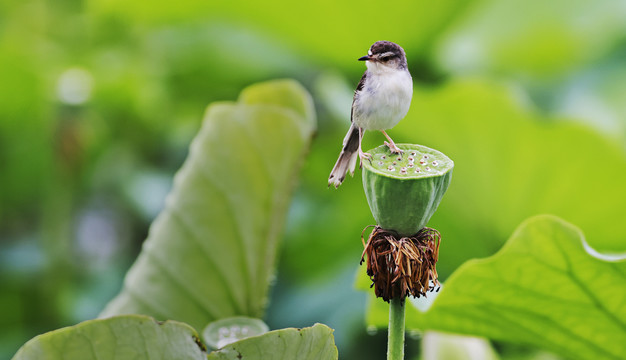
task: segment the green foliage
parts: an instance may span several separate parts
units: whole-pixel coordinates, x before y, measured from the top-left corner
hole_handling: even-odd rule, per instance
[[[306,360],[311,359],[334,360],[338,359],[338,353],[334,343],[332,334],[333,330],[326,326],[321,324],[315,324],[313,327],[298,329],[290,328],[272,331],[259,336],[251,337],[226,346],[223,348],[213,352],[208,357],[209,360],[229,360],[248,359],[252,360],[273,359],[302,359]]]
[[[623,305],[624,296],[623,285],[626,278],[626,261],[607,261],[592,256],[586,250],[586,243],[579,229],[557,217],[544,215],[529,219],[519,227],[500,251],[489,258],[469,261],[462,266],[449,278],[429,309],[423,313],[413,307],[407,306],[407,329],[428,329],[475,335],[515,343],[529,344],[552,351],[567,358],[588,359],[621,359],[626,351],[626,310]],[[368,317],[368,323],[381,327],[386,325],[387,309],[379,301],[373,302]]]
[[[275,255],[291,191],[297,178],[297,173],[314,129],[314,113],[308,93],[296,82],[284,80],[255,85],[245,90],[237,103],[220,103],[209,106],[202,129],[192,143],[189,157],[177,175],[165,208],[154,222],[139,258],[128,273],[123,290],[103,311],[102,316],[130,313],[148,314],[158,318],[184,321],[199,329],[216,319],[238,315],[260,317],[265,306],[269,282],[274,270]]]
[[[200,341],[197,333],[188,325],[174,321],[158,322],[148,316],[134,315],[125,315],[104,319],[86,321],[77,325],[53,331],[36,337],[24,345],[13,358],[13,360],[59,360],[63,359],[98,360],[145,360],[168,359],[174,360],[207,359],[206,348]],[[290,359],[318,359],[331,360],[339,358],[332,334],[333,330],[324,325],[316,324],[312,327],[300,329],[293,328],[274,331],[238,341],[208,355],[208,359],[267,359],[271,358]]]
[[[396,2],[393,25],[372,21],[381,4],[372,1],[316,2],[295,5],[285,0],[264,2],[154,1],[147,7],[139,3],[97,0],[86,2],[31,0],[14,2],[0,1],[0,256],[0,358],[9,358],[23,342],[44,331],[95,317],[118,290],[124,274],[136,256],[151,221],[162,208],[172,177],[187,155],[188,142],[197,133],[205,104],[235,97],[250,83],[278,78],[295,78],[313,92],[320,126],[303,168],[303,175],[288,214],[279,275],[266,321],[273,327],[304,326],[321,321],[335,328],[342,357],[365,359],[383,354],[372,351],[379,343],[366,335],[360,320],[365,296],[346,286],[363,247],[357,234],[373,221],[359,180],[347,179],[339,191],[328,191],[325,182],[348,125],[352,92],[365,66],[356,61],[374,40],[395,40],[406,49],[416,88],[411,114],[389,133],[394,139],[437,148],[456,160],[455,180],[430,223],[444,235],[438,271],[444,280],[468,259],[493,255],[518,223],[538,213],[553,213],[581,227],[596,250],[624,252],[623,230],[626,134],[624,2],[608,0],[532,1],[522,4],[508,0]],[[367,132],[364,149],[381,145],[383,136]],[[272,139],[267,146],[280,146]],[[500,343],[497,351],[507,353]]]
[[[549,79],[566,74],[591,62],[596,61],[612,49],[619,41],[626,28],[623,20],[626,10],[623,3],[607,0],[594,1],[574,0],[533,1],[527,4],[533,11],[520,11],[519,2],[512,0],[475,2],[470,10],[463,14],[449,31],[442,37],[437,54],[442,65],[453,72],[482,72],[487,71],[508,73],[524,78],[530,77],[537,81]]]
[[[326,59],[344,66],[350,65],[360,56],[353,55],[364,53],[373,41],[381,39],[395,39],[398,43],[414,45],[415,50],[427,48],[431,45],[432,40],[447,24],[455,19],[472,1],[454,1],[450,0],[434,3],[423,0],[417,1],[404,0],[395,3],[402,11],[394,13],[394,26],[367,26],[373,9],[381,4],[372,1],[362,2],[349,1],[340,3],[331,1],[302,3],[293,12],[287,13],[285,9],[292,9],[292,4],[284,0],[262,2],[246,2],[244,7],[240,2],[210,2],[199,0],[186,0],[185,5],[172,8],[171,4],[165,1],[155,1],[149,9],[119,1],[97,1],[91,4],[95,12],[101,16],[112,16],[130,18],[142,24],[156,25],[178,21],[183,19],[189,22],[207,21],[207,17],[213,22],[235,17],[248,24],[267,29],[273,34],[279,34],[291,47],[304,54],[316,56],[323,53]],[[319,26],[322,19],[324,23],[333,26]]]
[[[154,222],[139,259],[129,272],[122,293],[103,311],[103,316],[130,313],[148,314],[166,319],[174,318],[189,322],[198,329],[213,320],[235,315],[261,316],[265,304],[269,282],[273,272],[276,249],[291,191],[315,126],[315,116],[311,100],[307,92],[296,81],[282,80],[253,85],[244,90],[237,103],[219,103],[209,107],[203,127],[192,143],[189,157],[178,174],[164,210]],[[197,333],[187,325],[174,322],[157,323],[149,317],[133,315],[91,321],[36,337],[19,351],[14,359],[103,359],[204,358],[205,354]],[[220,358],[242,357],[261,359],[268,355],[290,358],[294,356],[319,359],[338,359],[331,328],[321,325],[308,329],[286,329],[236,342],[223,348],[211,357]],[[238,317],[224,320],[240,334],[244,323],[266,328],[250,332],[246,324],[246,337],[267,331],[267,326],[258,320]],[[206,328],[206,334],[233,329],[220,322]]]
[[[178,359],[182,360],[201,359],[206,359],[206,354],[198,339],[198,334],[188,325],[174,321],[158,322],[148,316],[134,315],[126,315],[106,319],[86,321],[77,325],[56,330],[36,337],[24,345],[13,358],[13,360],[56,360],[67,359],[98,360],[132,360]]]

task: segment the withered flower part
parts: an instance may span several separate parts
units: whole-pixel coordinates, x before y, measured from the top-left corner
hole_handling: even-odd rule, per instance
[[[440,285],[436,269],[436,263],[438,259],[441,240],[440,233],[434,229],[425,227],[412,236],[399,236],[397,232],[383,229],[379,226],[375,226],[366,244],[362,233],[362,239],[365,248],[362,255],[361,264],[366,260],[367,274],[371,280],[377,297],[381,297],[386,301],[395,298],[399,298],[403,301],[406,296],[411,295],[415,297],[426,296],[426,292],[438,290]],[[371,226],[364,228],[364,232]]]

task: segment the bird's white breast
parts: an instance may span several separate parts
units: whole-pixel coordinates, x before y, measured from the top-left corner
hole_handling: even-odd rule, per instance
[[[379,67],[371,68],[370,69],[363,88],[355,96],[353,107],[353,120],[356,125],[366,130],[384,130],[394,127],[407,113],[409,109],[412,96],[413,87],[411,75],[406,69],[380,69]]]

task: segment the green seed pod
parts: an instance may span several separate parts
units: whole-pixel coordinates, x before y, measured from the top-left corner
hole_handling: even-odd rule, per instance
[[[371,161],[364,161],[362,174],[363,184],[369,206],[374,218],[379,226],[387,230],[393,230],[402,236],[409,236],[415,234],[425,226],[437,208],[450,182],[454,165],[453,161],[441,152],[424,146],[412,144],[398,144],[399,149],[404,150],[403,154],[392,154],[386,145],[382,145],[367,152],[372,155]]]

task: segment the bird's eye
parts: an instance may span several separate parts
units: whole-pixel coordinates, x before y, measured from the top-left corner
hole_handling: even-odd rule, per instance
[[[389,53],[379,57],[380,61],[385,62],[389,61],[390,60],[395,57],[395,55],[390,53]]]

